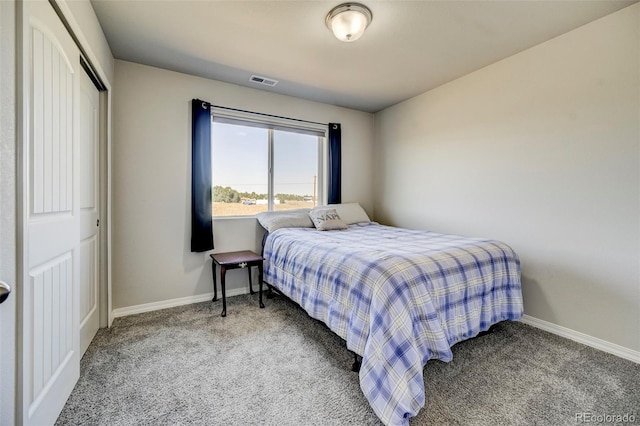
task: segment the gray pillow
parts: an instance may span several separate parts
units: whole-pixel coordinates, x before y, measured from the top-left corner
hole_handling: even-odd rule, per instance
[[[349,225],[357,223],[371,222],[367,214],[357,201],[352,203],[330,204],[325,206],[321,206],[313,208],[312,210],[323,210],[329,208],[334,208],[341,219],[343,221]]]
[[[312,228],[314,225],[309,216],[310,209],[297,209],[293,210],[265,212],[258,213],[256,216],[259,222],[269,233],[281,228]]]
[[[331,208],[326,208],[322,209],[315,209],[310,212],[309,216],[313,222],[316,228],[321,231],[334,230],[340,230],[348,228],[348,224],[341,220],[335,209]]]

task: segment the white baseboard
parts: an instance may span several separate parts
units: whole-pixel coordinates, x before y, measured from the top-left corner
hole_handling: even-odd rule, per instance
[[[519,321],[523,323],[580,343],[640,364],[640,352],[593,337],[577,331],[526,315],[524,315]]]
[[[112,317],[115,318],[163,309],[175,307],[190,304],[211,301],[213,297],[213,292],[211,292],[202,294],[155,302],[114,309],[112,312]],[[236,289],[231,289],[226,291],[226,297],[231,297],[246,294],[248,293],[248,289],[242,288],[238,288]],[[221,294],[217,294],[221,298]]]

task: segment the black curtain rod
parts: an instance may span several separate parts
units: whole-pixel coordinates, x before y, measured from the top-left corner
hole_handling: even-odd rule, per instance
[[[233,111],[254,114],[262,116],[274,118],[283,119],[304,123],[315,124],[317,125],[328,126],[328,124],[293,118],[263,113],[245,110],[234,108],[216,105],[212,104],[209,102],[198,99],[198,100],[203,102],[207,104],[211,107],[223,109]]]

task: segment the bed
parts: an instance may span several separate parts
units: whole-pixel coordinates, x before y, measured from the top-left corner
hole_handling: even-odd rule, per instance
[[[271,227],[264,240],[264,281],[298,304],[312,317],[323,322],[334,332],[346,341],[347,348],[363,358],[359,374],[361,389],[377,416],[387,425],[407,425],[409,418],[415,416],[425,403],[423,368],[429,359],[447,361],[452,359],[451,347],[460,341],[474,337],[499,321],[519,319],[523,314],[519,257],[509,246],[499,241],[390,227],[366,220],[349,223],[337,230],[320,231],[315,227],[302,226],[304,219],[301,214],[297,226]]]

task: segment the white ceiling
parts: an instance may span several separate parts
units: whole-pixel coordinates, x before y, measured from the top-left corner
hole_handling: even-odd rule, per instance
[[[364,111],[375,112],[419,94],[637,2],[622,0],[452,1],[362,0],[372,11],[374,20],[361,39],[352,43],[339,42],[325,26],[325,15],[341,0],[256,1],[180,0],[130,1],[120,0],[91,0],[115,58]],[[248,81],[252,73],[281,81],[270,89]]]

